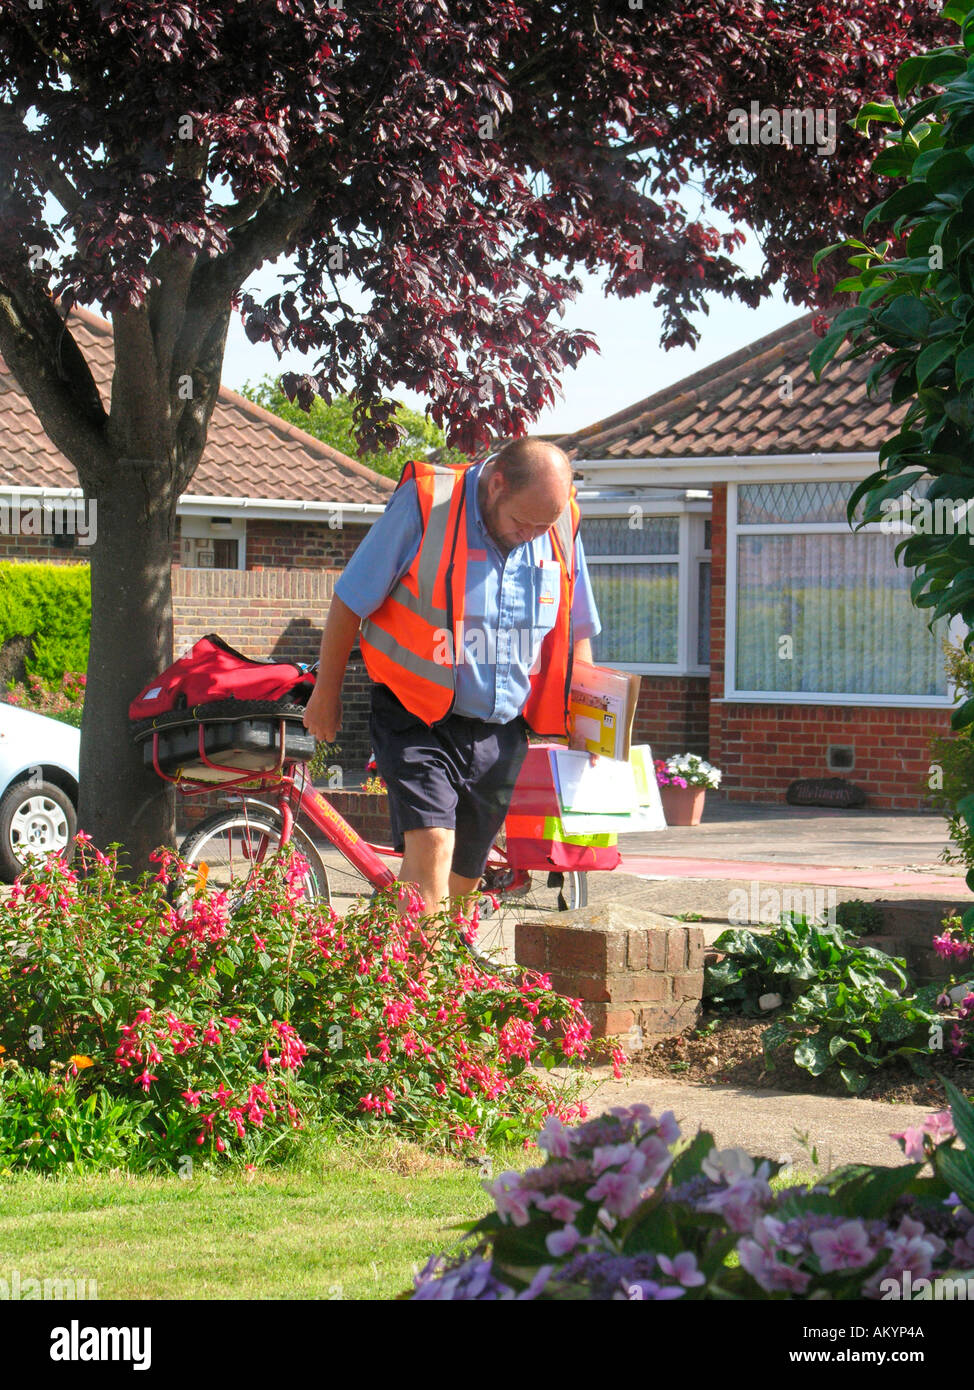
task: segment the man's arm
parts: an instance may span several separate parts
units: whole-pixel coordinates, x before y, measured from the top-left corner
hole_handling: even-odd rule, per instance
[[[587,637],[578,640],[574,644],[573,652],[574,660],[581,661],[591,664],[593,661],[591,643],[591,639]]]
[[[341,725],[342,711],[340,693],[345,671],[361,620],[376,610],[412,563],[422,537],[422,524],[415,483],[407,481],[392,494],[383,513],[373,524],[338,578],[322,635],[316,684],[305,711],[304,724],[319,740],[333,742]]]
[[[305,710],[303,723],[316,739],[329,743],[334,742],[342,719],[341,688],[350,653],[358,633],[361,619],[337,595],[333,595],[321,638],[318,669],[315,685]]]

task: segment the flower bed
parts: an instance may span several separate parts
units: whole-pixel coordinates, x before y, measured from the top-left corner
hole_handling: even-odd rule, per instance
[[[573,1129],[552,1116],[539,1139],[547,1162],[524,1173],[506,1172],[485,1186],[494,1199],[496,1211],[473,1225],[466,1248],[451,1257],[434,1256],[416,1280],[412,1297],[420,1299],[517,1299],[656,1300],[724,1298],[769,1299],[908,1299],[931,1289],[934,1280],[974,1279],[974,1107],[952,1087],[952,1115],[933,1115],[924,1127],[897,1136],[911,1161],[892,1168],[849,1165],[818,1184],[771,1189],[780,1165],[736,1149],[718,1151],[706,1131],[685,1143],[671,1111],[657,1117],[644,1105],[615,1109]]]
[[[304,862],[293,852],[269,863],[232,916],[226,894],[185,882],[172,852],[157,852],[158,872],[131,884],[118,877],[114,852],[102,854],[81,833],[75,870],[55,857],[24,872],[13,887],[0,932],[0,1136],[10,1127],[14,1092],[24,1072],[45,1072],[49,1088],[77,1078],[82,1093],[152,1104],[137,1116],[141,1160],[176,1166],[187,1155],[264,1157],[308,1117],[326,1115],[450,1147],[479,1150],[495,1140],[527,1139],[547,1115],[581,1116],[576,1082],[549,1084],[537,1069],[584,1058],[591,1052],[590,1027],[577,1002],[555,994],[547,977],[528,970],[514,981],[479,968],[464,943],[476,934],[476,920],[444,916],[420,922],[421,901],[413,892],[402,911],[394,889],[358,903],[342,918],[303,899]]]

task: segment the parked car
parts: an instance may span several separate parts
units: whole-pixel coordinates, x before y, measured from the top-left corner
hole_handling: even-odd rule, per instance
[[[0,881],[12,882],[30,854],[66,848],[76,832],[79,779],[80,730],[60,721],[0,701]]]

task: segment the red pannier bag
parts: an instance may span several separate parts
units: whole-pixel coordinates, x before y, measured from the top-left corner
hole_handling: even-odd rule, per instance
[[[509,864],[513,869],[536,870],[613,870],[622,862],[615,834],[593,835],[572,835],[564,831],[561,821],[561,811],[549,755],[550,750],[561,745],[544,742],[530,745],[518,777],[505,821],[505,852]]]
[[[196,642],[190,651],[147,684],[129,705],[129,718],[134,721],[154,718],[162,714],[230,700],[251,701],[278,701],[289,695],[292,704],[306,704],[314,684],[314,676],[298,664],[250,658],[232,648],[216,634],[208,634]]]

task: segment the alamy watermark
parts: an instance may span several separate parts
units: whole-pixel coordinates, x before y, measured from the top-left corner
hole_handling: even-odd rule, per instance
[[[727,127],[728,138],[731,144],[782,145],[792,148],[801,145],[815,146],[820,154],[833,155],[836,148],[837,124],[837,111],[833,108],[790,108],[762,107],[758,100],[752,100],[749,110],[735,108],[729,112]]]
[[[98,1298],[97,1280],[72,1276],[59,1276],[40,1279],[32,1276],[23,1276],[19,1269],[14,1269],[0,1276],[0,1301],[57,1300],[90,1300]]]
[[[12,493],[9,498],[0,498],[0,535],[42,536],[73,535],[80,545],[87,546],[97,541],[97,500],[85,498]]]
[[[783,916],[790,913],[803,916],[810,924],[836,926],[837,896],[835,888],[790,887],[776,888],[772,886],[762,887],[760,881],[752,881],[728,892],[728,921],[732,926],[763,925],[779,925]]]

